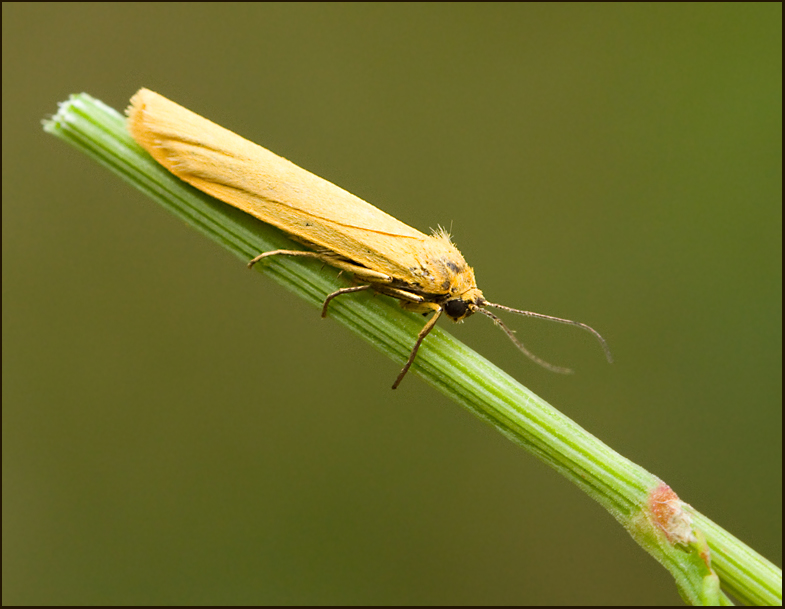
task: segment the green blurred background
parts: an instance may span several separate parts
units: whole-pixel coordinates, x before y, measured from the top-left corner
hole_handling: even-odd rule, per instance
[[[412,375],[390,392],[399,366],[172,217],[105,170],[41,130],[40,121],[71,93],[85,91],[121,110],[138,87],[149,87],[323,176],[421,230],[448,225],[491,301],[589,322],[608,338],[617,361],[609,367],[591,338],[569,328],[506,317],[537,355],[579,371],[572,377],[555,376],[526,360],[484,317],[447,328],[621,453],[668,481],[680,496],[779,565],[781,560],[781,4],[520,4],[514,5],[3,4],[3,603],[72,603],[680,604],[670,577],[602,509],[565,480]]]

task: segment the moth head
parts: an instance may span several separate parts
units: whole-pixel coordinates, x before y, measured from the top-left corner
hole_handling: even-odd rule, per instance
[[[450,297],[441,304],[444,313],[454,321],[461,321],[479,310],[485,301],[482,296],[482,292],[476,288],[472,288],[458,295]]]

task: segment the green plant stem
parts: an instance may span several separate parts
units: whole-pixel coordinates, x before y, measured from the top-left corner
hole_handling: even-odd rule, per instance
[[[631,534],[636,541],[671,572],[684,599],[693,604],[729,603],[719,586],[748,604],[781,604],[781,570],[676,497],[657,477],[618,454],[509,376],[438,327],[425,340],[411,371],[500,431],[504,435],[561,473],[607,509]],[[230,206],[197,191],[162,168],[129,137],[122,115],[86,94],[80,94],[61,104],[58,113],[45,123],[45,130],[78,148],[246,262],[262,251],[300,248],[283,233]],[[422,324],[422,317],[401,310],[393,300],[359,292],[351,298],[333,300],[328,314],[402,365]],[[331,268],[303,258],[273,257],[256,266],[264,273],[319,308],[325,295],[348,284]]]

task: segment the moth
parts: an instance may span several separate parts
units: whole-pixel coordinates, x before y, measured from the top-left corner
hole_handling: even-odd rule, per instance
[[[590,332],[599,340],[608,361],[612,361],[606,341],[596,330],[583,323],[508,307],[488,301],[477,286],[474,272],[443,229],[426,235],[335,185],[144,87],[132,97],[128,111],[128,129],[133,138],[159,163],[176,176],[202,191],[284,231],[308,249],[264,251],[249,262],[249,267],[269,256],[293,256],[314,258],[353,275],[358,285],[343,288],[328,295],[323,302],[322,317],[326,316],[329,303],[338,296],[370,289],[398,300],[404,309],[432,315],[419,332],[407,361],[393,384],[396,389],[412,364],[423,341],[443,314],[458,323],[477,312],[491,318],[523,353],[537,363],[555,372],[568,373],[572,370],[549,364],[530,352],[488,307],[576,326]]]

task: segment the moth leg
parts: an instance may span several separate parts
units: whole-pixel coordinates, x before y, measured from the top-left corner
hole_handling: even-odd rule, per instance
[[[331,300],[340,295],[350,293],[362,291],[368,289],[372,287],[371,285],[363,285],[361,286],[356,286],[344,288],[336,291],[328,295],[324,301],[322,311],[322,318],[326,317],[328,306]]]
[[[247,267],[251,268],[259,261],[266,257],[276,255],[280,255],[299,256],[316,258],[325,261],[325,256],[316,252],[301,250],[272,250],[274,251],[263,252],[248,262]]]
[[[443,309],[439,306],[434,304],[433,306],[437,307],[433,316],[424,326],[419,333],[416,341],[407,361],[393,384],[392,389],[396,389],[408,371],[414,360],[421,344],[424,339],[433,328],[441,315]]]
[[[373,286],[376,290],[383,294],[399,299],[400,306],[406,310],[425,314],[440,309],[439,305],[428,301],[418,294],[406,290],[382,285],[383,286]]]
[[[372,288],[383,294],[405,301],[407,305],[413,305],[413,310],[423,310],[430,311],[439,306],[431,303],[421,304],[425,302],[424,298],[416,294],[400,289],[387,286],[378,286],[373,283],[365,285],[350,287],[341,289],[327,296],[323,304],[322,317],[326,317],[327,310],[329,302],[334,298],[343,294],[356,292]],[[356,278],[363,279],[374,282],[378,280],[376,276],[382,274],[371,271],[372,275],[355,270],[354,273]],[[362,271],[368,271],[363,266]],[[391,280],[387,275],[382,276]]]
[[[248,263],[249,268],[264,258],[275,255],[283,255],[315,258],[342,271],[350,272],[357,276],[360,280],[381,283],[390,283],[394,279],[388,275],[338,258],[335,254],[318,252],[303,250],[275,250],[273,251],[265,252],[257,256]]]
[[[357,279],[374,283],[391,283],[394,279],[387,274],[372,270],[362,266],[340,260],[326,260],[327,263],[341,270],[353,273]]]
[[[424,303],[425,299],[421,296],[415,293],[407,291],[402,289],[385,286],[377,288],[381,293],[407,302],[408,303]],[[435,308],[428,305],[428,310],[432,310]]]

